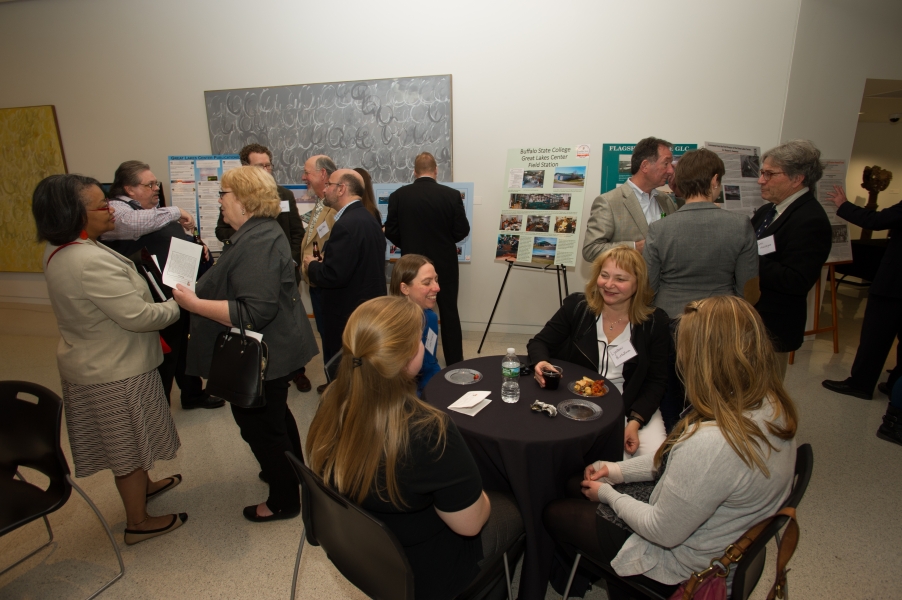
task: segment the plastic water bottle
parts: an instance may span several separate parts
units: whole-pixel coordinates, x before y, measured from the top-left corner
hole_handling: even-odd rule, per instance
[[[520,393],[519,382],[520,364],[519,359],[515,353],[514,348],[507,348],[507,354],[502,360],[503,380],[501,394],[502,400],[506,403],[516,403],[519,399]]]

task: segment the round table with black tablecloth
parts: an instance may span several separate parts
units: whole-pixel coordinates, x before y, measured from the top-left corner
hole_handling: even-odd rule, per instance
[[[552,418],[529,409],[535,399],[555,405],[566,399],[579,397],[567,390],[567,384],[584,376],[599,378],[591,369],[562,361],[554,362],[564,369],[560,389],[553,391],[540,388],[532,376],[521,376],[520,381],[520,400],[515,404],[502,403],[500,396],[502,377],[501,369],[502,355],[472,359],[457,363],[433,376],[425,390],[426,401],[449,414],[464,437],[477,463],[486,489],[505,491],[513,493],[523,517],[526,534],[526,548],[519,589],[520,600],[544,599],[552,565],[554,544],[542,525],[542,510],[551,501],[563,497],[565,481],[595,460],[617,461],[623,458],[624,412],[622,398],[616,387],[608,383],[609,391],[604,397],[590,399],[603,409],[602,417],[592,421],[575,421],[560,415]],[[470,391],[490,391],[491,403],[473,417],[446,409],[451,404]],[[473,385],[458,385],[445,380],[445,372],[459,368],[476,369],[484,378]],[[528,364],[522,356],[521,364]]]

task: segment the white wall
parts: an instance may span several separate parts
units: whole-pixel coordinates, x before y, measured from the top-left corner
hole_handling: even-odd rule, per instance
[[[277,0],[252,3],[234,1],[36,0],[0,5],[0,91],[0,107],[56,104],[69,170],[109,180],[120,161],[136,158],[148,161],[158,176],[166,176],[166,155],[210,152],[203,99],[204,90],[448,73],[453,75],[454,179],[476,183],[473,264],[461,267],[461,313],[465,328],[481,329],[487,320],[506,267],[493,263],[494,227],[503,193],[506,149],[525,145],[590,143],[593,150],[586,190],[599,190],[601,143],[634,141],[651,134],[677,142],[723,141],[772,147],[781,139],[800,0],[763,0],[742,3],[707,0],[624,2],[486,2],[408,3],[391,0],[376,3],[353,0],[337,4]],[[512,273],[492,330],[536,330],[557,308],[555,277],[529,270]],[[0,298],[33,294],[21,277],[0,276]],[[581,289],[588,270],[582,263],[569,276],[571,290]],[[817,76],[832,82],[832,72]]]

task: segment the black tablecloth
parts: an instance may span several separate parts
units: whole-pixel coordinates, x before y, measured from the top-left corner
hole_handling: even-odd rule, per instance
[[[542,511],[549,502],[563,497],[565,481],[594,460],[618,461],[623,458],[623,404],[621,395],[613,385],[608,384],[609,393],[603,397],[590,399],[604,409],[602,417],[593,421],[578,422],[559,415],[553,418],[529,410],[535,399],[555,405],[566,399],[579,397],[565,389],[567,384],[584,376],[599,377],[589,369],[562,361],[555,361],[564,371],[559,391],[542,390],[531,376],[520,377],[520,400],[513,404],[503,403],[500,398],[502,356],[489,356],[457,363],[450,368],[472,368],[482,373],[484,379],[472,385],[457,385],[445,380],[446,369],[435,375],[425,389],[427,402],[448,413],[464,437],[478,465],[486,489],[512,492],[523,516],[526,535],[526,548],[519,589],[520,600],[541,599],[545,597],[553,556],[553,542],[542,524]],[[449,410],[447,406],[469,391],[491,391],[491,403],[473,417]],[[521,357],[522,364],[527,364],[525,357]]]

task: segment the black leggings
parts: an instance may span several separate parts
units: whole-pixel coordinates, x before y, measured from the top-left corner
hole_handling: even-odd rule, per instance
[[[270,492],[266,502],[269,509],[274,512],[284,511],[293,512],[300,510],[300,498],[297,478],[285,455],[287,450],[302,458],[300,438],[296,422],[287,405],[287,394],[291,375],[264,382],[264,391],[267,404],[263,408],[245,409],[232,405],[233,417],[238,425],[243,439],[248,443],[268,481],[270,486]]]
[[[578,491],[581,478],[568,480],[567,491],[568,498],[554,501],[547,505],[543,514],[544,525],[552,538],[572,561],[577,552],[597,563],[610,567],[610,563],[631,535],[631,533],[596,515],[596,503],[588,500]],[[621,578],[625,580],[634,580],[668,598],[679,586],[663,584],[641,575]],[[618,583],[615,579],[605,572],[610,598],[629,597],[628,587]]]

